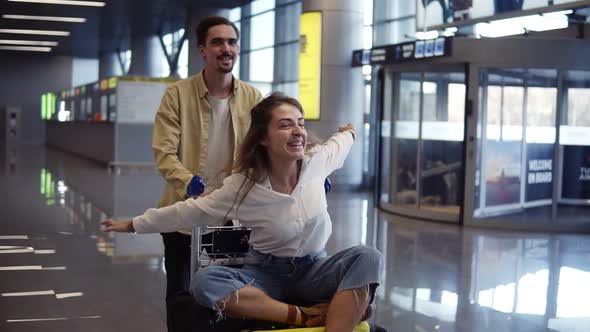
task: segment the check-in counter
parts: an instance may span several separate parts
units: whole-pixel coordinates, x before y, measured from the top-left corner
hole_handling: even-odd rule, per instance
[[[129,77],[115,77],[91,84],[56,93],[47,93],[42,96],[42,116],[46,121],[46,145],[88,158],[110,166],[125,165],[149,165],[154,163],[151,145],[154,118],[165,90],[172,80]]]

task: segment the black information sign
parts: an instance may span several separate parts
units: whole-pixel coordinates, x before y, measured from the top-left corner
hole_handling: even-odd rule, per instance
[[[421,40],[392,45],[376,47],[369,50],[357,50],[353,51],[352,62],[353,67],[366,65],[387,64],[391,64],[400,63],[408,61],[414,61],[431,58],[451,55],[452,38],[439,37],[441,38],[426,40]]]
[[[563,146],[563,165],[562,188],[562,198],[567,199],[582,199],[586,200],[590,199],[590,146]]]
[[[377,47],[372,49],[364,50],[357,50],[353,51],[353,56],[352,63],[353,67],[358,66],[373,64],[383,64],[388,63],[393,56],[394,49],[392,45]]]

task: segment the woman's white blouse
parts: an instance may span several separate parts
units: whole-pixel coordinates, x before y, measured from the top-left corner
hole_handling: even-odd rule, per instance
[[[335,170],[341,167],[352,146],[354,139],[352,131],[345,131],[334,135],[326,142],[315,149],[303,160],[301,172],[298,183],[290,195],[280,193],[272,190],[268,179],[262,183],[255,184],[237,210],[236,195],[245,178],[243,174],[233,174],[225,179],[222,187],[204,197],[182,201],[170,206],[158,209],[149,209],[144,214],[133,219],[133,225],[137,233],[151,233],[176,231],[180,229],[189,229],[199,225],[222,225],[226,219],[238,219],[242,225],[251,228],[250,245],[259,252],[288,257],[304,256],[323,249],[332,232],[332,225],[328,212],[324,184],[325,178]]]

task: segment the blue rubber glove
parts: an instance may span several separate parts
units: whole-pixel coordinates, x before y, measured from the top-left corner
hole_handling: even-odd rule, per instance
[[[331,182],[328,177],[325,180],[324,185],[325,193],[328,193],[331,189]]]
[[[200,176],[193,176],[187,188],[187,196],[192,197],[198,196],[202,194],[205,190],[205,185]]]

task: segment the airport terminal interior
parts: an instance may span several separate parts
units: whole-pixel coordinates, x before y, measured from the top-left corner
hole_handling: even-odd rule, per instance
[[[368,322],[389,332],[588,332],[590,327],[590,0],[159,0],[0,0],[0,288],[0,331],[167,331],[166,272],[161,234],[106,233],[100,223],[107,218],[126,220],[157,206],[166,183],[158,171],[152,148],[153,122],[167,87],[201,72],[205,65],[194,31],[201,20],[210,16],[224,16],[239,29],[239,53],[231,74],[266,95],[276,90],[301,101],[307,132],[324,141],[347,122],[355,126],[355,142],[342,168],[330,175],[331,188],[326,195],[333,230],[325,248],[329,256],[352,246],[368,245],[383,253],[384,265],[374,299],[375,308]],[[192,264],[215,264],[216,256],[194,241],[199,253]]]

